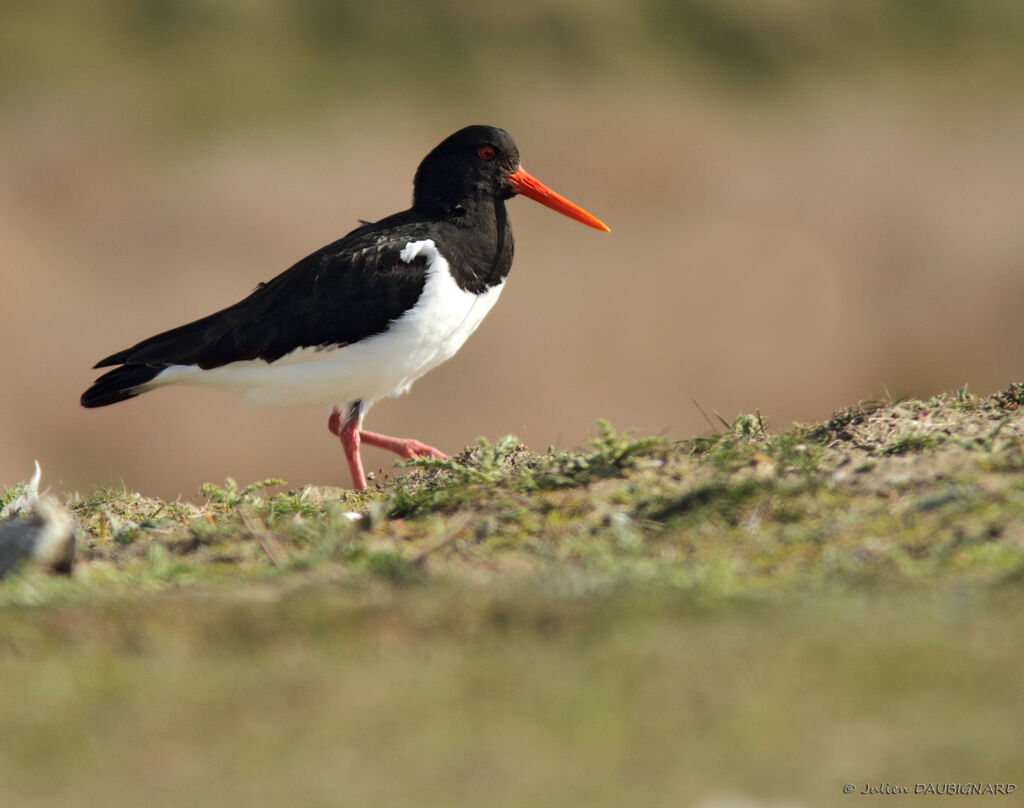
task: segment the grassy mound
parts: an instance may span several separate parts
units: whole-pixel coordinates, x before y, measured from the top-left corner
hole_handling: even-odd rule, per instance
[[[619,434],[603,423],[587,451],[533,453],[511,438],[474,447],[447,461],[417,462],[411,472],[364,494],[312,488],[273,493],[280,481],[205,487],[196,502],[163,502],[125,491],[100,491],[68,500],[81,532],[78,565],[69,579],[25,568],[0,585],[0,675],[7,684],[0,701],[7,751],[0,759],[0,795],[6,805],[119,805],[143,795],[153,805],[293,804],[538,805],[830,805],[850,802],[843,789],[1014,782],[1024,723],[1021,688],[1024,547],[1024,384],[985,399],[959,393],[926,401],[864,402],[822,423],[773,434],[759,416],[741,416],[718,434],[679,443]]]
[[[231,586],[257,581],[295,586],[319,579],[413,581],[436,578],[478,581],[499,577],[572,579],[577,586],[602,588],[646,581],[714,595],[752,595],[791,591],[830,591],[851,586],[891,583],[901,587],[967,583],[998,585],[1020,581],[1024,566],[1024,384],[982,399],[963,392],[926,401],[864,402],[817,424],[772,434],[760,416],[742,415],[718,434],[678,443],[619,434],[603,421],[589,450],[532,452],[510,437],[492,444],[485,440],[447,461],[417,461],[408,476],[387,480],[366,494],[310,487],[273,494],[282,481],[270,480],[243,487],[230,480],[223,486],[204,485],[196,502],[162,502],[134,492],[103,490],[67,501],[81,528],[78,572],[69,582],[27,572],[0,589],[0,598],[13,602],[199,584]]]

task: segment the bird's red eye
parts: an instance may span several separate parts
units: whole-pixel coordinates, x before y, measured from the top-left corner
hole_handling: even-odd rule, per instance
[[[480,147],[477,152],[479,158],[485,160],[489,160],[493,158],[495,154],[495,150],[492,146],[486,145]]]

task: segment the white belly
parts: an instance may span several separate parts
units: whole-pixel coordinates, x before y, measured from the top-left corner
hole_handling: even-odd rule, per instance
[[[498,284],[479,296],[460,289],[452,278],[447,261],[439,253],[432,239],[410,242],[400,256],[407,263],[422,255],[427,261],[426,283],[415,306],[390,324],[387,331],[339,348],[300,348],[269,364],[261,360],[244,360],[206,370],[193,366],[169,366],[141,389],[148,389],[173,384],[207,387],[241,393],[251,404],[344,404],[362,399],[365,409],[382,397],[405,393],[415,380],[454,355],[478,326],[496,302],[504,284]]]

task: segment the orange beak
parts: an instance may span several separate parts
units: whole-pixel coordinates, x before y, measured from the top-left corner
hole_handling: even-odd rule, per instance
[[[515,171],[507,176],[516,193],[521,194],[579,222],[595,229],[605,232],[610,232],[609,228],[602,222],[595,217],[572,202],[551,190],[520,167]]]

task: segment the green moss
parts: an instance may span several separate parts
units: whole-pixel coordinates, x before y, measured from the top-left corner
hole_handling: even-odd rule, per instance
[[[890,455],[900,455],[908,453],[920,452],[935,448],[940,444],[940,439],[933,435],[920,433],[911,433],[897,439],[879,450],[879,454]]]

